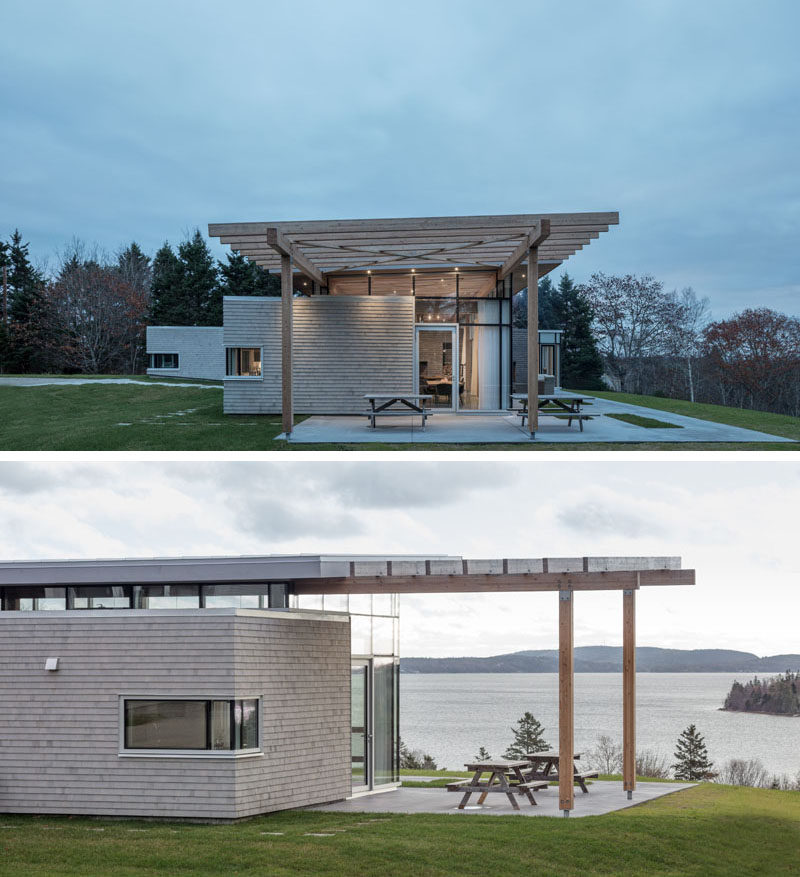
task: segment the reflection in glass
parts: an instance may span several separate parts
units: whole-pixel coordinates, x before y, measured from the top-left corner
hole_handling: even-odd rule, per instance
[[[367,784],[367,724],[368,720],[367,709],[367,665],[355,664],[351,668],[351,760],[352,784],[354,788],[363,786]]]
[[[69,603],[71,609],[109,609],[130,608],[131,600],[124,586],[81,586],[69,588]]]
[[[394,659],[383,659],[377,658],[373,660],[374,712],[374,731],[373,738],[374,760],[374,782],[376,786],[382,784],[398,781],[397,746],[398,742],[397,677],[397,666]]]
[[[415,319],[417,323],[453,323],[457,322],[457,308],[455,299],[419,299],[419,296],[415,301]]]
[[[164,701],[126,700],[125,705],[125,747],[133,749],[206,749],[206,701],[168,700]]]
[[[372,648],[372,653],[382,655],[390,655],[393,653],[394,639],[394,619],[390,617],[373,616],[372,635],[373,639]]]
[[[351,654],[358,655],[367,655],[371,654],[372,636],[371,637],[372,619],[370,616],[351,615],[350,619],[351,623]]]
[[[199,587],[196,585],[135,585],[133,591],[134,608],[145,609],[173,609],[200,608]]]
[[[461,408],[473,410],[497,410],[500,406],[500,327],[470,325],[460,327],[460,351],[461,367],[465,386],[461,401]]]
[[[66,609],[66,588],[32,587],[17,588],[11,587],[4,589],[4,609],[15,611],[29,611],[62,610]]]

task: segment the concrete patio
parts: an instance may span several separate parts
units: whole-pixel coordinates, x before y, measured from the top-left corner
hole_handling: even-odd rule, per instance
[[[618,443],[663,442],[681,443],[692,442],[791,442],[791,439],[756,431],[630,404],[597,398],[582,410],[593,418],[585,422],[583,432],[576,421],[569,427],[566,421],[550,416],[541,417],[535,441],[546,443],[567,443],[574,444],[603,442]],[[377,428],[371,428],[366,417],[357,415],[327,416],[313,416],[296,424],[290,438],[290,443],[361,443],[380,442],[403,443],[529,443],[531,439],[515,413],[484,414],[449,413],[433,413],[423,430],[420,416],[379,419]],[[604,415],[621,413],[634,414],[673,424],[677,427],[647,428],[622,421]]]
[[[505,795],[495,794],[489,796],[492,802],[477,806],[478,796],[474,794],[464,811],[457,808],[461,797],[460,793],[452,793],[443,788],[402,788],[387,792],[358,797],[335,803],[307,808],[327,812],[363,813],[401,813],[408,814],[431,813],[464,815],[475,814],[505,816],[511,815],[563,817],[559,805],[559,789],[556,783],[534,794],[538,806],[531,806],[524,797],[519,797],[520,811],[514,810]],[[575,805],[570,817],[600,815],[624,809],[670,794],[690,788],[695,784],[642,782],[637,784],[632,800],[628,800],[621,781],[593,781],[588,794],[583,794],[576,790]]]

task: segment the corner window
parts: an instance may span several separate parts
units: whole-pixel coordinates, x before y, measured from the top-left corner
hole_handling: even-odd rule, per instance
[[[229,347],[226,351],[226,377],[239,377],[260,378],[262,374],[261,361],[261,348]]]
[[[179,354],[175,353],[149,353],[149,368],[154,369],[179,369]]]
[[[255,750],[259,748],[258,698],[230,700],[172,700],[124,699],[124,751],[186,751],[209,752]]]

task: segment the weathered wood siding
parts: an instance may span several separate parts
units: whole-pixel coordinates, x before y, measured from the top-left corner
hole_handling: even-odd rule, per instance
[[[349,624],[338,620],[302,618],[286,613],[278,617],[232,610],[166,611],[143,610],[114,613],[2,613],[0,628],[0,812],[91,814],[225,819],[345,797],[349,792]],[[119,757],[119,696],[126,695],[208,697],[262,696],[262,757]],[[61,659],[57,673],[44,670],[47,656]]]
[[[365,409],[364,392],[371,391],[411,390],[413,381],[414,299],[410,297],[362,296],[318,296],[294,299],[294,361],[293,365],[294,405],[297,413],[362,413]],[[281,407],[280,302],[277,298],[225,298],[224,307],[224,346],[262,346],[262,380],[225,380],[224,405],[225,413],[278,413]]]
[[[159,376],[222,380],[225,374],[225,363],[222,327],[151,326],[146,328],[146,341],[147,353],[177,353],[179,357],[179,369],[147,369],[147,374]]]

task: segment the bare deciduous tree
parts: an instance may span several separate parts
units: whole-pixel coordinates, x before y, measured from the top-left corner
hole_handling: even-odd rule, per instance
[[[622,746],[619,742],[615,741],[608,735],[602,735],[598,737],[595,747],[589,751],[589,756],[593,767],[597,769],[604,774],[617,774],[621,772],[623,759]]]
[[[769,776],[761,761],[756,759],[731,758],[723,765],[718,778],[719,782],[731,785],[756,787],[761,788],[768,787],[770,783]]]

